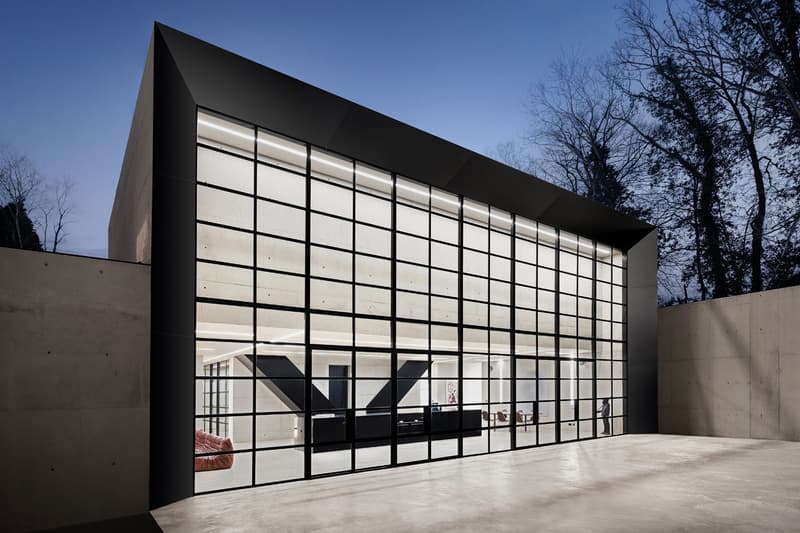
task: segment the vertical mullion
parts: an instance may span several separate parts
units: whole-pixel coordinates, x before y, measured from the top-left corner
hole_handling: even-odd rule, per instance
[[[458,300],[458,410],[459,414],[458,421],[459,426],[458,451],[458,457],[463,456],[463,446],[464,414],[465,412],[463,398],[463,359],[464,343],[463,320],[463,221],[463,196],[459,195],[458,198]]]
[[[391,202],[391,327],[390,377],[391,383],[390,417],[391,431],[390,463],[393,467],[397,465],[398,438],[397,433],[398,414],[397,401],[397,363],[398,359],[397,348],[397,297],[396,293],[397,281],[397,268],[396,263],[397,259],[396,216],[397,211],[396,206],[397,199],[396,190],[397,176],[393,171],[392,175]]]
[[[560,333],[560,230],[555,229],[556,234],[554,256],[555,266],[554,281],[554,306],[555,310],[554,325],[555,369],[555,429],[556,443],[562,442],[561,435],[561,376]]]
[[[312,382],[311,378],[312,362],[312,355],[310,343],[310,274],[311,252],[310,244],[311,240],[311,214],[310,210],[311,198],[311,147],[307,143],[306,148],[305,216],[305,260],[304,271],[305,275],[304,282],[304,340],[305,344],[304,403],[304,478],[308,479],[311,475],[312,429]]]
[[[516,215],[510,214],[512,220],[510,238],[510,314],[510,362],[511,366],[510,373],[510,383],[512,424],[510,448],[514,450],[517,446],[516,438],[517,434],[516,424],[517,420],[517,404],[516,391],[517,387],[516,356],[516,346],[515,339],[516,335],[515,310],[515,296],[513,288],[515,283],[515,274],[516,266],[515,255],[516,227]]]
[[[538,316],[539,318],[539,298],[540,286],[539,267],[540,263],[539,248],[540,245],[538,227],[538,221],[536,224],[536,232],[534,258],[534,262],[536,265],[536,276],[535,281],[536,291],[534,295],[534,306],[536,310],[534,317],[534,331],[536,332],[535,341],[535,384],[536,390],[535,394],[534,415],[533,419],[536,424],[536,446],[541,445],[540,438],[541,421],[539,420],[540,414],[540,361],[539,340],[540,336]]]
[[[487,315],[487,339],[486,352],[488,373],[487,377],[488,381],[488,386],[487,384],[490,418],[493,410],[492,395],[493,384],[492,379],[493,360],[491,350],[491,340],[492,334],[490,318],[491,282],[491,227],[490,223],[491,217],[489,213],[491,207],[487,205],[487,252],[486,250],[487,277],[486,281],[487,285],[487,295],[485,307]],[[491,444],[491,433],[490,433],[488,450],[491,454],[492,449]],[[497,425],[497,412],[495,412],[495,429]]]
[[[355,307],[356,303],[355,274],[356,256],[355,258],[356,240],[356,224],[355,220],[356,206],[356,162],[353,160],[351,227],[352,229],[351,240],[351,327],[351,357],[350,388],[349,407],[346,412],[353,414],[345,417],[347,428],[347,434],[353,435],[350,443],[351,449],[351,470],[356,469],[356,443],[355,426],[356,370],[356,330]]]
[[[597,367],[598,363],[597,354],[597,332],[596,319],[597,315],[596,284],[597,242],[593,240],[591,279],[591,309],[592,314],[591,327],[593,363],[592,388],[592,399],[591,403],[592,415],[592,438],[597,438]]]
[[[623,378],[624,380],[622,384],[623,390],[622,401],[622,434],[628,433],[628,374],[629,370],[628,359],[628,273],[627,253],[625,256],[625,263],[623,272],[624,276],[624,284],[623,288],[624,302],[622,306],[623,315],[622,326],[622,340],[623,344],[622,349],[622,364],[625,370]],[[613,279],[613,270],[612,272],[612,281]]]
[[[256,440],[257,434],[256,423],[257,365],[257,246],[257,211],[258,207],[257,192],[257,180],[258,164],[257,160],[258,148],[258,128],[254,127],[253,148],[253,199],[252,256],[252,314],[252,362],[251,366],[252,372],[252,381],[251,420],[252,426],[251,430],[252,438],[251,446],[252,448],[251,485],[256,485]]]
[[[428,421],[428,433],[427,446],[428,460],[432,460],[432,441],[433,437],[432,432],[433,421],[432,406],[432,366],[433,362],[431,353],[432,349],[431,316],[431,239],[431,222],[432,188],[428,185],[428,229],[427,233],[428,261],[427,269],[428,273],[428,293],[427,297],[428,307],[427,321],[428,341],[428,409],[427,417]]]

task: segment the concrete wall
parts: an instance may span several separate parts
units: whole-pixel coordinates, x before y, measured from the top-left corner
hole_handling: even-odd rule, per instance
[[[147,263],[151,263],[152,220],[153,132],[153,86],[154,80],[153,43],[151,39],[135,108],[108,228],[108,258],[125,261]]]
[[[0,487],[0,531],[14,531],[47,528],[148,512],[150,277],[149,266],[71,256],[0,248],[0,420],[3,466]]]
[[[800,286],[660,309],[658,315],[659,389],[659,429],[661,433],[800,440]]]

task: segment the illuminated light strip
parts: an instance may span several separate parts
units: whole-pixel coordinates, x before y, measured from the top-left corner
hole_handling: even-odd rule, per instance
[[[430,198],[430,194],[427,191],[418,189],[410,186],[405,185],[401,183],[396,184],[397,189],[398,189],[414,193],[425,198]]]
[[[259,143],[276,148],[296,156],[301,157],[305,160],[306,152],[282,145],[277,143],[260,137],[257,139]]]
[[[246,134],[202,119],[198,119],[198,124],[202,125],[230,134],[234,136],[251,142],[255,140],[254,136],[251,134]]]
[[[392,187],[392,183],[390,179],[388,179],[368,173],[356,167],[356,175],[368,178],[381,183],[390,187]]]
[[[243,133],[202,119],[198,119],[198,124],[220,131],[251,142],[255,140],[259,143],[279,149],[297,156],[305,158],[307,153],[260,137],[256,138],[252,135]]]
[[[455,206],[457,209],[461,209],[461,205],[459,201],[444,197],[435,194],[431,194],[431,198],[445,203],[451,205]]]
[[[432,198],[445,203],[474,212],[480,215],[489,217],[507,224],[513,223],[528,230],[543,234],[554,239],[558,237],[555,233],[530,226],[526,224],[477,208],[467,204],[462,205],[457,201],[397,183],[397,188],[418,194],[427,198]],[[302,151],[265,139],[257,138],[250,134],[246,134],[227,127],[216,124],[203,119],[198,119],[198,124],[220,131],[251,142],[253,141],[273,147],[299,157],[306,157],[306,153]],[[313,155],[311,159],[346,172],[352,172],[352,168],[340,164],[334,161]],[[355,173],[361,176],[381,183],[390,187],[392,186],[391,181],[356,168]],[[560,240],[592,250],[592,245],[586,244],[571,238],[561,236]],[[597,253],[610,254],[611,250],[597,245]]]

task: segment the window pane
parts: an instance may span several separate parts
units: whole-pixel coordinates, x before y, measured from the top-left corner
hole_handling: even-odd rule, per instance
[[[311,282],[311,307],[315,309],[348,312],[352,312],[352,286],[348,283],[341,283],[312,279]]]
[[[463,278],[463,297],[483,302],[488,302],[488,280],[471,276],[464,275]]]
[[[356,313],[380,316],[389,316],[391,313],[391,295],[390,290],[356,285],[356,300],[355,305],[356,309]]]
[[[285,311],[270,309],[257,309],[257,337],[259,341],[270,342],[287,342],[298,343],[303,342],[304,336],[304,327],[305,321],[303,312]]]
[[[492,278],[508,281],[510,281],[510,260],[494,256],[490,256],[490,274]]]
[[[429,205],[429,186],[403,178],[399,177],[396,180],[396,195],[397,201],[421,207],[427,209]]]
[[[555,268],[555,250],[547,246],[539,245],[538,248],[538,265],[550,268]]]
[[[489,256],[486,254],[472,251],[464,249],[463,252],[463,272],[483,276],[488,276],[489,263]]]
[[[355,275],[357,282],[375,285],[387,286],[391,286],[391,261],[359,255],[356,255]]]
[[[263,165],[258,165],[258,175],[257,192],[258,196],[276,200],[302,207],[306,206],[306,178],[295,174],[271,167]]]
[[[300,307],[305,306],[305,281],[303,277],[259,271],[257,274],[257,290],[258,302],[274,305]]]
[[[253,313],[252,308],[206,303],[198,303],[196,307],[196,333],[197,337],[220,339],[234,339],[239,340],[252,339],[253,333],[252,329]]]
[[[206,221],[246,229],[253,229],[253,199],[248,197],[198,185],[197,190],[197,216],[198,220]]]
[[[253,294],[252,289],[253,275],[252,270],[206,263],[197,262],[197,297],[215,298],[242,301],[252,301]]]
[[[428,349],[428,326],[425,324],[421,324],[398,321],[396,326],[397,330],[396,334],[397,336],[396,344],[397,348],[414,349]]]
[[[396,294],[397,302],[397,316],[403,318],[421,320],[428,320],[428,296],[419,294],[407,293],[399,290]]]
[[[398,205],[396,214],[397,218],[397,230],[423,237],[428,237],[428,220],[429,214],[425,211],[402,205]]]
[[[505,257],[510,257],[511,253],[511,239],[509,235],[493,231],[490,238],[490,249],[491,253],[504,256]]]
[[[197,224],[197,258],[206,259],[251,266],[253,262],[253,234],[244,232],[226,229],[201,224]]]
[[[356,218],[358,221],[365,222],[387,228],[391,228],[391,218],[392,214],[390,202],[364,194],[356,193]]]
[[[348,281],[352,281],[352,253],[311,246],[311,275],[337,279]]]
[[[515,265],[515,281],[517,284],[521,284],[529,286],[536,286],[537,270],[535,266],[517,262]]]
[[[397,259],[424,265],[428,265],[428,241],[418,238],[400,234],[396,235]]]
[[[252,158],[254,149],[255,139],[253,127],[244,125],[212,114],[200,111],[198,112],[197,127],[198,142],[221,149],[243,155]]]
[[[402,289],[423,292],[428,292],[428,268],[414,265],[410,265],[402,263],[397,263],[396,267],[397,275],[397,288]]]
[[[459,238],[458,223],[456,220],[433,214],[431,216],[431,238],[445,242],[457,244]]]
[[[489,284],[490,286],[490,301],[494,303],[510,305],[510,291],[511,285],[502,281],[490,280]]]
[[[258,157],[259,161],[263,161],[299,172],[305,173],[306,167],[307,152],[305,144],[259,129],[257,143]]]
[[[253,163],[245,159],[198,146],[197,151],[197,182],[212,184],[252,194],[253,190]]]
[[[458,322],[458,300],[454,298],[431,297],[431,321],[444,322]]]
[[[452,193],[448,193],[438,189],[432,188],[431,191],[431,209],[457,218],[460,210],[460,203],[458,197]]]
[[[387,348],[391,347],[391,330],[390,321],[358,318],[355,322],[355,334],[356,332],[355,344],[360,347],[383,347]]]
[[[352,191],[338,186],[315,180],[312,180],[311,187],[311,208],[319,212],[332,214],[351,219],[353,215],[352,209],[353,205],[353,195]]]
[[[289,272],[293,272],[303,274],[305,271],[305,247],[302,243],[298,243],[270,237],[258,236],[257,243],[258,263],[258,267]]]
[[[366,191],[372,194],[377,194],[388,198],[391,194],[392,188],[392,177],[390,173],[371,167],[356,161],[356,185],[357,189]]]
[[[277,236],[305,240],[305,211],[302,209],[290,207],[275,203],[259,200],[257,208],[258,222],[257,230],[262,233],[266,233]]]
[[[354,169],[352,160],[346,159],[324,151],[312,148],[311,155],[311,174],[313,176],[349,186],[352,186]]]
[[[524,261],[529,263],[536,264],[536,245],[523,239],[517,238],[515,241],[515,260]]]
[[[360,224],[356,224],[356,251],[388,257],[391,256],[391,232]]]
[[[353,223],[351,222],[315,213],[311,215],[311,240],[315,243],[344,249],[348,250],[352,249],[352,243]]]
[[[455,246],[451,246],[435,242],[431,242],[431,265],[447,269],[454,270],[458,270],[458,248]]]
[[[431,269],[431,293],[454,297],[458,296],[458,274],[452,272],[448,272],[435,269]]]
[[[352,346],[352,319],[348,317],[312,314],[311,319],[310,330],[311,342],[316,344],[331,345],[341,345]]]
[[[463,246],[486,252],[488,250],[488,229],[468,224],[463,224]]]

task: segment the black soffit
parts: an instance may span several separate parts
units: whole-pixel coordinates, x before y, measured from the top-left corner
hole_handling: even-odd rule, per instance
[[[317,146],[504,210],[626,250],[630,248],[651,231],[654,227],[484,156],[254,62],[156,22],[155,33],[160,37],[181,75],[196,105],[305,141]]]

